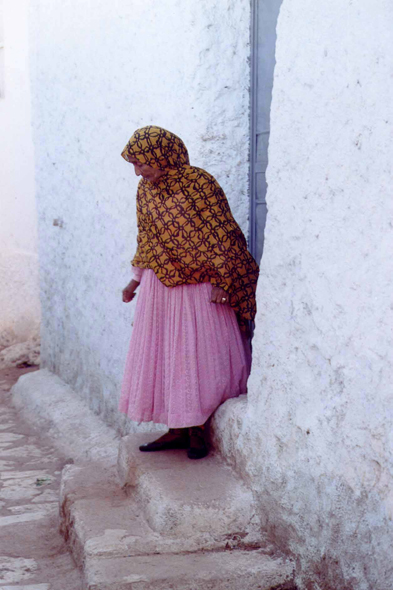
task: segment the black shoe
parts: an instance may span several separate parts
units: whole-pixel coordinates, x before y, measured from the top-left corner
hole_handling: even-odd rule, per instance
[[[168,433],[165,434],[158,439],[149,443],[146,443],[138,447],[141,452],[151,452],[168,450],[175,449],[187,449],[189,446],[189,437],[187,429],[180,429],[184,431],[180,433],[176,430],[170,429]]]
[[[189,447],[187,453],[188,458],[193,459],[200,459],[208,456],[209,450],[206,444],[204,436],[204,430],[199,427],[191,427],[190,430],[190,442]]]

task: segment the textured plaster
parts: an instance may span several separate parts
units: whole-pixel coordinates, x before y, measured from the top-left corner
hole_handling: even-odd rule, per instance
[[[3,0],[3,14],[0,14],[0,27],[4,29],[4,63],[5,93],[0,99],[0,298],[0,348],[25,340],[38,332],[40,317],[37,244],[37,219],[34,189],[34,155],[31,126],[31,101],[29,77],[28,20],[28,8],[29,0]],[[0,30],[0,44],[3,42]]]
[[[33,125],[36,154],[37,197],[39,218],[42,320],[42,365],[57,374],[88,400],[91,408],[124,433],[133,428],[132,423],[116,410],[135,303],[126,306],[121,300],[121,290],[130,279],[130,262],[136,247],[135,196],[137,181],[132,167],[119,156],[135,127],[153,123],[169,128],[183,138],[189,150],[192,164],[207,168],[216,177],[226,192],[235,216],[246,233],[248,212],[249,90],[249,3],[232,0],[117,2],[96,1],[93,7],[87,2],[31,0],[31,38]]]
[[[392,5],[385,0],[315,2],[311,0],[284,0],[279,19],[268,172],[268,215],[260,280],[253,364],[248,397],[228,401],[217,413],[214,433],[221,450],[250,483],[260,507],[260,515],[271,540],[297,558],[300,590],[386,590],[393,587],[391,559],[393,503],[392,488],[392,366],[391,355],[392,229],[391,166],[392,158],[391,105]],[[134,308],[121,304],[121,290],[129,276],[129,261],[135,249],[135,176],[118,154],[135,127],[152,122],[175,130],[188,144],[192,162],[213,172],[227,193],[235,215],[246,230],[247,210],[249,5],[229,0],[218,2],[96,2],[92,12],[85,3],[32,1],[33,120],[36,149],[43,312],[43,363],[84,396],[92,409],[124,434],[132,427],[116,410]]]
[[[392,182],[392,100],[393,4],[383,0],[313,2],[309,0],[284,0],[279,20],[271,122],[265,248],[258,288],[258,313],[248,397],[228,402],[217,412],[215,437],[225,454],[249,480],[260,503],[260,513],[273,541],[297,558],[300,589],[386,590],[393,587],[391,552],[393,538],[392,369],[393,215]]]

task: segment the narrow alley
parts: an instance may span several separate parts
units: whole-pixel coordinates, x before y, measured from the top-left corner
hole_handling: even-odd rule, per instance
[[[0,590],[393,590],[393,304],[393,123],[393,0],[166,0],[88,1],[65,0],[0,0]]]
[[[61,471],[67,460],[53,446],[44,433],[35,429],[23,420],[11,403],[10,389],[21,374],[32,371],[31,368],[20,369],[12,367],[0,371],[0,525],[1,529],[0,554],[0,590],[10,590],[16,588],[20,590],[81,590],[81,581],[80,574],[59,531],[59,490]]]

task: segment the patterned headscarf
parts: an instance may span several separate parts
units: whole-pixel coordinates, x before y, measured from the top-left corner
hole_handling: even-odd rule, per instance
[[[124,159],[134,158],[143,163],[155,168],[163,170],[168,167],[173,168],[189,164],[189,158],[187,149],[181,139],[174,134],[162,128],[155,126],[148,126],[135,131],[121,154]]]
[[[244,235],[232,215],[226,196],[214,177],[204,170],[190,166],[187,149],[181,139],[167,130],[152,125],[136,130],[121,154],[125,160],[133,159],[168,172],[155,183],[143,179],[139,182],[137,194],[138,248],[131,264],[138,267],[152,269],[161,282],[169,288],[184,284],[210,282],[215,286],[223,288],[229,294],[229,303],[237,313],[240,326],[245,329],[248,320],[253,320],[256,312],[255,292],[259,271],[258,265],[248,251]]]

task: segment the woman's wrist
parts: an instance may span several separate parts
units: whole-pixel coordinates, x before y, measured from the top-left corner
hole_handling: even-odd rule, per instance
[[[132,278],[129,283],[128,286],[128,287],[132,289],[136,289],[139,285],[141,283],[134,278]]]

